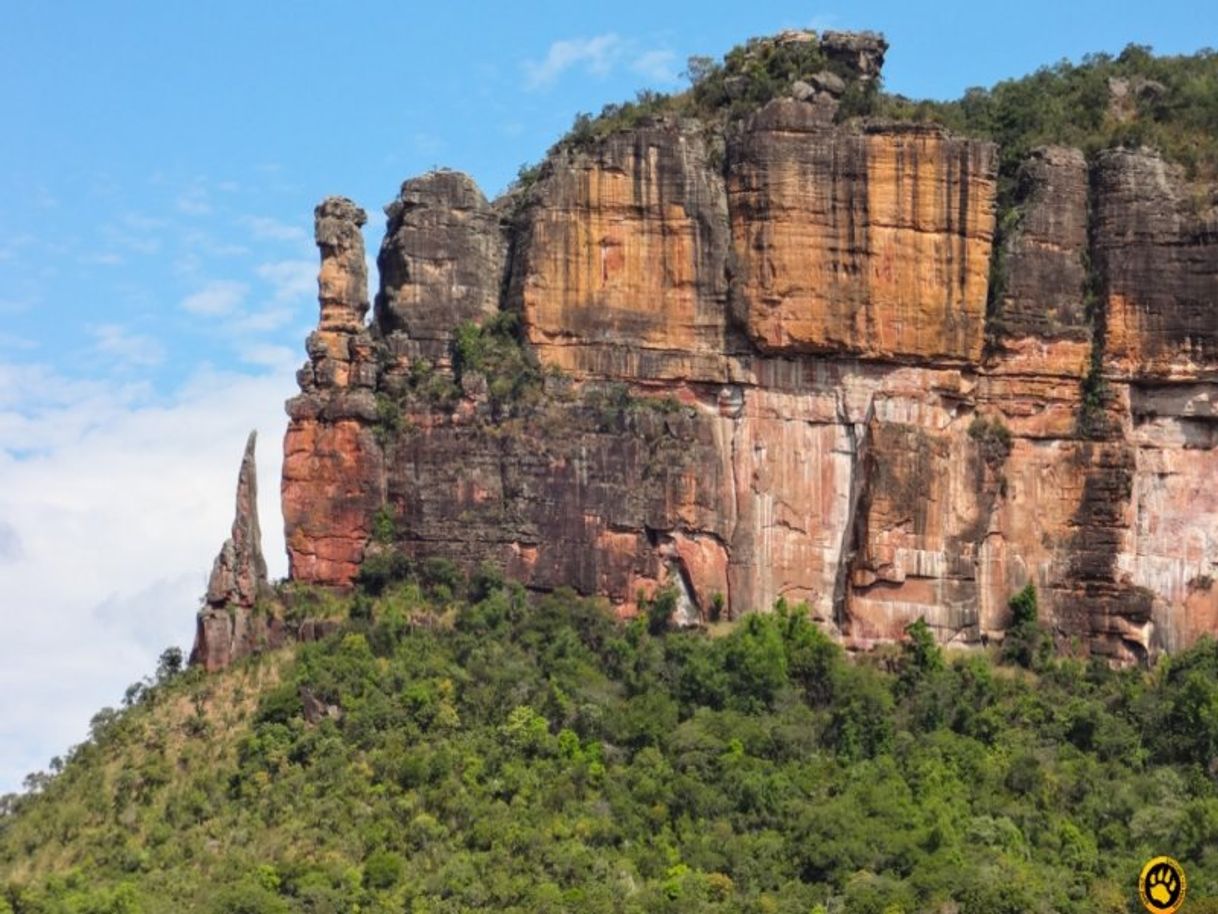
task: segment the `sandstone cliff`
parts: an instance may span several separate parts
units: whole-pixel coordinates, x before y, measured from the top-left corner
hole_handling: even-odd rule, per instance
[[[839,119],[837,106],[878,74],[885,44],[873,36],[826,35],[806,56],[824,67],[746,117],[712,123],[666,113],[552,151],[534,184],[491,204],[465,175],[441,171],[408,181],[390,206],[371,325],[359,207],[335,197],[317,207],[321,310],[285,443],[283,502],[292,579],[330,586],[349,586],[369,550],[448,558],[469,569],[488,559],[537,590],[569,585],[635,612],[638,596],[672,584],[687,621],[805,601],[817,620],[855,647],[895,638],[922,616],[944,642],[975,643],[1004,633],[1010,594],[1032,581],[1061,647],[1131,661],[1218,629],[1218,499],[1209,483],[1218,469],[1215,372],[1218,367],[1218,221],[1198,208],[1183,174],[1149,150],[1111,150],[1090,159],[1067,147],[1036,148],[1021,166],[1016,211],[995,249],[998,166],[995,145],[922,124]],[[804,32],[773,45],[818,41]]]

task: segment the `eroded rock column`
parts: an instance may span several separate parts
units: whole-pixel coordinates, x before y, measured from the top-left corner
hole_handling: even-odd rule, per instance
[[[297,373],[302,392],[286,404],[290,421],[284,444],[282,496],[290,575],[293,580],[328,585],[349,585],[357,572],[383,492],[383,458],[373,430],[378,417],[376,396],[377,370],[376,346],[363,321],[369,307],[362,227],[367,214],[347,198],[330,197],[315,209],[315,236],[321,259],[319,278],[320,323],[307,342],[310,361]]]
[[[250,432],[240,468],[236,493],[235,514],[230,536],[223,545],[214,562],[206,594],[204,607],[198,614],[196,636],[190,659],[190,664],[200,664],[209,672],[224,668],[233,661],[264,647],[278,637],[278,630],[266,615],[259,615],[258,603],[268,592],[267,568],[261,549],[261,535],[258,514],[255,452],[256,432]]]

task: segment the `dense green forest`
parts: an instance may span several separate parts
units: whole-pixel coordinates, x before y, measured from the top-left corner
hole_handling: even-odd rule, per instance
[[[1122,912],[1136,909],[1135,879],[1146,857],[1170,852],[1188,868],[1191,911],[1218,890],[1218,646],[1210,640],[1149,670],[1122,670],[1049,655],[1030,590],[1015,598],[1021,621],[1001,654],[942,654],[923,624],[911,626],[907,643],[849,661],[797,606],[700,631],[668,631],[671,597],[662,594],[638,620],[623,624],[601,604],[561,593],[535,599],[488,571],[467,582],[441,562],[417,571],[398,561],[373,565],[350,601],[295,592],[294,611],[345,614],[343,628],[329,639],[254,658],[219,676],[179,671],[172,655],[148,682],[132,687],[126,709],[98,714],[91,737],[22,798],[7,798],[0,824],[0,911],[27,914],[330,912],[875,912]]]

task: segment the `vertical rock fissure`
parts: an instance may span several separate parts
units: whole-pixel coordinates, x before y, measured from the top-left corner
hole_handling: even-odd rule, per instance
[[[848,410],[843,400],[844,394],[839,390],[836,395],[836,409],[837,419],[845,432],[851,456],[846,521],[843,527],[839,545],[832,606],[834,624],[843,632],[847,628],[849,579],[854,556],[859,524],[858,520],[867,484],[867,432],[874,416],[874,401],[869,402],[862,426],[861,439],[848,414]]]

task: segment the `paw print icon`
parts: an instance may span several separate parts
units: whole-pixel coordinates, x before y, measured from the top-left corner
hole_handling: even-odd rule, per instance
[[[1184,870],[1179,863],[1170,857],[1160,856],[1148,861],[1142,870],[1139,879],[1139,893],[1143,905],[1152,914],[1172,914],[1183,904],[1187,886]]]

